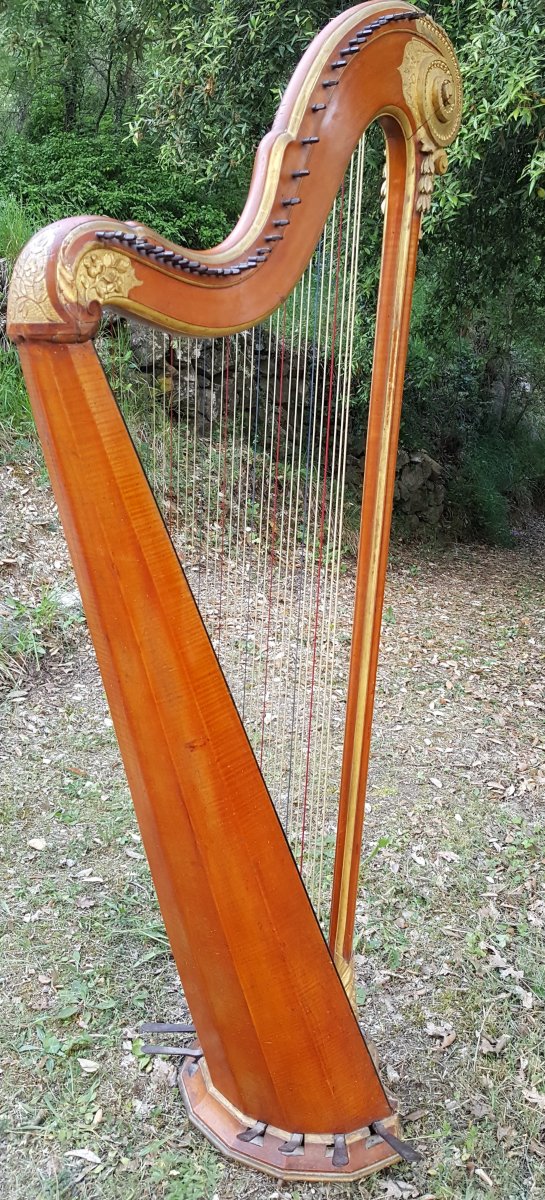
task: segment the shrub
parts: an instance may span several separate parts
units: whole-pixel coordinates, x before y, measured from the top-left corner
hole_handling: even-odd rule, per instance
[[[160,166],[155,148],[149,143],[137,146],[106,129],[97,134],[53,132],[35,142],[15,133],[7,137],[0,147],[0,177],[4,194],[10,193],[18,198],[24,210],[41,215],[41,223],[83,213],[106,215],[119,220],[136,219],[155,228],[164,236],[191,246],[210,246],[222,240],[231,229],[237,214],[237,196],[223,192],[221,202],[213,202],[209,190],[199,193],[185,185],[181,174]]]
[[[542,433],[528,424],[520,427],[509,436],[497,431],[475,436],[466,448],[460,467],[452,475],[447,495],[451,529],[455,534],[505,545],[512,542],[512,522],[533,505],[542,501],[545,482],[545,438]]]

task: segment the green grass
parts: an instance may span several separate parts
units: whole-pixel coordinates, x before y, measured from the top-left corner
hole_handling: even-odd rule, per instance
[[[13,193],[0,194],[0,257],[7,259],[8,263],[12,266],[21,250],[42,222],[39,216],[35,215],[27,206],[23,205]]]
[[[67,608],[56,589],[44,587],[34,602],[23,601],[11,596],[5,596],[0,613],[0,677],[12,679],[29,667],[38,668],[48,652],[73,646],[74,629],[83,624],[83,615],[79,607]]]

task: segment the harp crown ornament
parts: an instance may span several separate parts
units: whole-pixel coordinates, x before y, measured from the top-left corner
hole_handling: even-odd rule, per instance
[[[286,91],[271,131],[258,147],[248,199],[236,227],[220,246],[198,252],[170,243],[145,226],[97,216],[66,219],[34,236],[16,263],[9,296],[8,327],[19,353],[85,608],[161,910],[196,1031],[196,1042],[180,1049],[179,1084],[193,1122],[227,1155],[285,1179],[354,1179],[415,1153],[399,1140],[399,1120],[357,1022],[352,950],[372,713],[411,297],[421,219],[461,117],[460,77],[450,41],[410,3],[370,0],[335,18],[309,46]],[[253,541],[259,542],[257,608],[268,593],[269,613],[264,642],[268,664],[273,583],[282,576],[292,597],[296,576],[315,622],[312,635],[294,638],[285,655],[287,662],[307,654],[300,715],[293,691],[292,725],[300,735],[301,790],[292,805],[302,824],[280,823],[288,770],[279,766],[278,815],[260,770],[268,690],[278,684],[265,666],[260,749],[252,748],[190,587],[191,555],[182,568],[92,344],[104,304],[172,335],[211,339],[222,364],[209,366],[207,404],[211,446],[216,412],[222,425],[215,515],[209,501],[205,527],[216,531],[212,557],[222,578],[228,502],[233,505],[235,482],[269,459],[271,479],[263,482],[259,534],[253,535],[254,496],[239,520],[237,552],[247,569]],[[305,837],[315,683],[332,676],[329,658],[319,659],[335,600],[342,545],[342,510],[361,231],[363,134],[377,120],[385,137],[384,232],[344,733],[339,755],[338,805],[328,944],[299,873],[321,856]],[[172,395],[184,338],[171,347],[161,390]],[[197,475],[200,411],[196,399],[192,427],[194,471]],[[281,505],[299,471],[305,478],[305,498],[290,490],[288,507]],[[313,511],[313,539],[302,544],[301,527]],[[263,395],[262,347],[268,339],[267,394]],[[318,817],[329,788],[318,775]],[[193,501],[193,522],[204,537],[199,504]],[[239,395],[236,370],[250,359]],[[188,380],[198,389],[187,342]],[[233,425],[233,458],[228,460],[227,431]],[[214,639],[221,658],[221,616]],[[183,400],[175,419],[180,440]]]

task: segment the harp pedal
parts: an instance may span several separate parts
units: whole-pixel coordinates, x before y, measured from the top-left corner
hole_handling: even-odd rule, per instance
[[[203,1051],[197,1046],[181,1046],[146,1044],[142,1047],[142,1053],[149,1055],[162,1055],[189,1058],[197,1060],[203,1057]],[[139,1029],[142,1034],[195,1034],[195,1027],[189,1024],[154,1022],[144,1022]]]
[[[140,1027],[140,1033],[174,1033],[195,1034],[195,1026],[188,1024],[169,1023],[155,1022],[144,1022]]]
[[[293,1133],[289,1140],[281,1144],[278,1148],[280,1153],[284,1155],[295,1155],[304,1153],[304,1135],[300,1133]]]
[[[197,1047],[180,1047],[164,1045],[143,1045],[141,1049],[142,1053],[148,1055],[159,1055],[183,1057],[189,1057],[195,1059],[200,1059],[203,1055],[203,1051]]]
[[[263,1144],[263,1139],[267,1129],[267,1122],[257,1121],[254,1125],[248,1128],[238,1135],[238,1140],[250,1143]]]
[[[377,1121],[370,1124],[370,1130],[372,1134],[381,1138],[396,1152],[403,1161],[410,1164],[418,1162],[422,1160],[423,1155],[407,1142],[398,1138],[385,1127],[382,1123]]]
[[[349,1164],[349,1156],[345,1134],[334,1134],[332,1161],[332,1165],[335,1167],[341,1167]]]

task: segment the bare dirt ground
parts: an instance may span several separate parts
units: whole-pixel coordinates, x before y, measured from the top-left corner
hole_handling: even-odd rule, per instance
[[[350,1185],[284,1185],[225,1163],[188,1125],[170,1061],[148,1061],[136,1031],[143,1018],[180,1019],[183,1003],[152,889],[107,709],[52,500],[39,466],[25,460],[2,469],[0,510],[4,533],[0,557],[3,688],[1,772],[2,1047],[0,1061],[0,1197],[12,1200],[236,1200],[314,1200],[471,1198],[488,1194],[508,1200],[545,1197],[544,929],[545,925],[544,532],[538,521],[522,532],[512,550],[477,547],[421,548],[393,546],[386,602],[358,931],[358,978],[362,1025],[377,1045],[384,1077],[398,1097],[406,1133],[424,1154],[423,1162]]]

